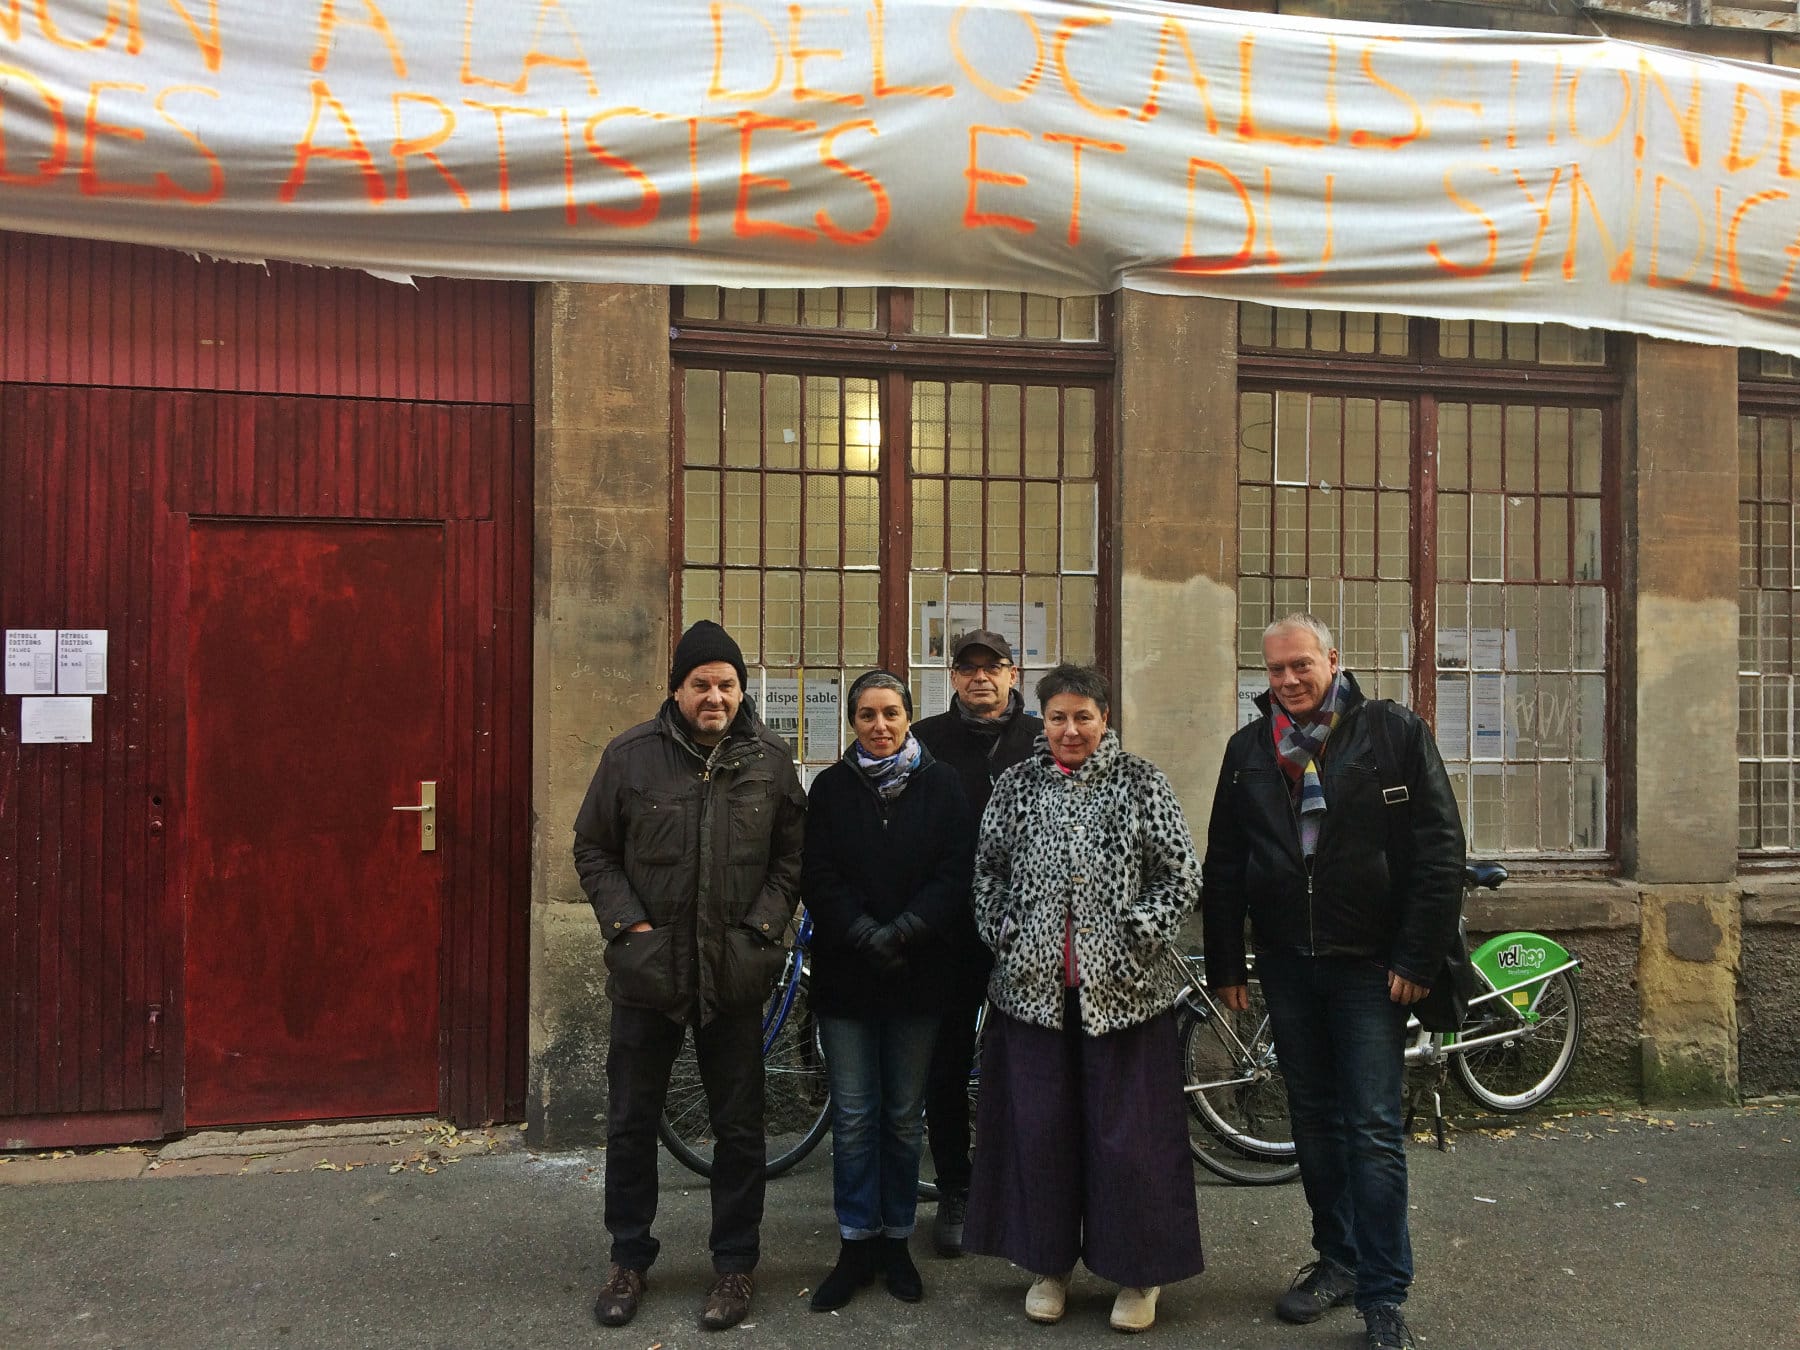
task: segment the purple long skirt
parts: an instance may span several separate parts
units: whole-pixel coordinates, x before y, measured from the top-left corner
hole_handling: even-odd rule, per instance
[[[1166,1285],[1199,1274],[1203,1264],[1174,1016],[1170,1011],[1134,1027],[1095,1038],[1082,1033],[1072,990],[1061,1031],[1039,1028],[992,1011],[983,1042],[975,1150],[964,1245],[968,1251],[1001,1257],[1035,1274],[1062,1274],[1080,1261],[1102,1279],[1124,1286]]]

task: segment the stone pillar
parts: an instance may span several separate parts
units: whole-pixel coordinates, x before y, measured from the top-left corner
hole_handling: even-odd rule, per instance
[[[607,1011],[599,931],[572,867],[572,823],[602,749],[615,734],[653,714],[664,696],[670,648],[670,423],[669,299],[666,287],[558,284],[537,287],[534,335],[535,509],[534,515],[533,832],[528,1128],[532,1142],[552,1146],[594,1142],[602,1134],[605,1097],[603,1050]]]
[[[1702,1104],[1736,1100],[1739,1079],[1737,977],[1741,946],[1741,902],[1735,889],[1667,886],[1647,890],[1643,897],[1639,979],[1644,1100],[1658,1104]]]
[[[1736,871],[1737,777],[1736,751],[1737,547],[1736,353],[1728,349],[1637,338],[1630,343],[1624,408],[1618,706],[1625,715],[1616,782],[1620,793],[1622,859],[1627,875],[1645,884],[1640,963],[1644,1092],[1648,1101],[1733,1098],[1737,1088],[1735,983],[1739,924],[1727,896]]]
[[[1116,618],[1121,660],[1120,714],[1127,746],[1154,760],[1167,773],[1182,801],[1198,846],[1203,837],[1224,744],[1234,728],[1236,699],[1237,331],[1236,302],[1125,292],[1119,297],[1117,556],[1120,590]]]

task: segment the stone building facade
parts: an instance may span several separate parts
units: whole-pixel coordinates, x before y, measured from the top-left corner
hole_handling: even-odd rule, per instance
[[[635,286],[540,287],[537,309],[536,681],[529,1119],[546,1142],[594,1137],[601,1121],[604,1008],[599,942],[567,858],[568,826],[600,745],[656,706],[678,622],[733,607],[704,581],[695,599],[692,506],[756,512],[758,498],[686,494],[689,372],[760,374],[863,371],[889,417],[926,378],[981,387],[992,484],[998,395],[1076,377],[1095,390],[1099,527],[1092,653],[1119,680],[1123,734],[1167,769],[1201,828],[1221,748],[1240,715],[1234,671],[1255,684],[1253,635],[1271,615],[1304,602],[1338,625],[1347,662],[1387,693],[1428,704],[1469,812],[1473,853],[1509,861],[1515,879],[1470,905],[1472,930],[1539,929],[1581,954],[1587,1042],[1566,1094],[1663,1102],[1722,1101],[1800,1087],[1800,878],[1794,787],[1791,449],[1800,443],[1800,381],[1787,359],[1617,334],[1334,314],[1122,293],[1099,305],[1098,350],[1053,339],[1033,352],[1013,314],[1031,298],[989,296],[965,343],[923,338],[886,365],[827,320],[824,345],[806,307],[840,299],[700,295]],[[1794,13],[1722,6],[1411,3],[1278,6],[1348,19],[1611,35],[1780,65],[1800,60]],[[921,671],[919,575],[886,554],[872,561],[886,588],[865,652]],[[888,547],[902,550],[934,509],[899,467],[890,489],[908,502]],[[885,430],[888,446],[917,446],[916,403]],[[955,296],[903,301],[942,335],[936,307],[975,303]],[[1302,441],[1331,465],[1278,463]]]

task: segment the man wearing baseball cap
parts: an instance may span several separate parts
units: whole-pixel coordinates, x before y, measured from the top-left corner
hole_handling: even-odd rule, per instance
[[[914,723],[913,734],[936,758],[957,769],[977,827],[998,776],[1028,756],[1043,724],[1024,710],[1012,648],[1004,635],[977,628],[953,638],[949,656],[953,701],[949,710]],[[963,910],[969,921],[948,942],[953,974],[934,1049],[927,1099],[927,1126],[939,1197],[932,1238],[940,1256],[960,1256],[971,1167],[967,1083],[974,1051],[977,1014],[985,998],[992,957],[975,930],[970,909]]]
[[[684,633],[674,652],[665,703],[655,717],[618,735],[606,747],[575,824],[576,869],[604,933],[610,1020],[605,1224],[612,1237],[609,1271],[594,1310],[601,1325],[621,1326],[634,1317],[660,1244],[650,1231],[657,1206],[657,1126],[675,1059],[690,1029],[716,1135],[710,1243],[716,1279],[699,1315],[702,1328],[719,1331],[740,1322],[749,1312],[764,1203],[765,1132],[761,1018],[763,1004],[784,965],[783,939],[797,900],[805,800],[787,747],[744,703],[746,668],[738,644],[718,624],[703,620]]]

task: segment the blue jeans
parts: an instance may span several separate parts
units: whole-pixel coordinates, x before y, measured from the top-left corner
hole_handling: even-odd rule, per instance
[[[923,1141],[923,1112],[938,1019],[928,1016],[886,1017],[867,1021],[823,1016],[818,1019],[832,1097],[833,1201],[841,1237],[851,1241],[881,1236],[904,1238],[913,1233]]]
[[[1385,967],[1370,959],[1259,953],[1257,962],[1288,1098],[1303,1186],[1313,1219],[1313,1245],[1321,1257],[1357,1274],[1357,1308],[1403,1303],[1413,1277],[1407,1214],[1408,1193],[1403,1131],[1403,1093],[1406,1008],[1390,1000]]]

